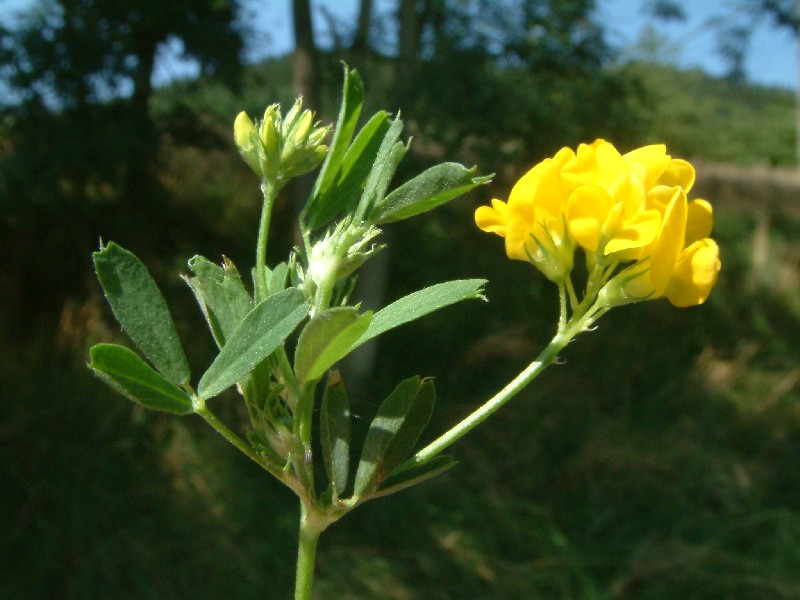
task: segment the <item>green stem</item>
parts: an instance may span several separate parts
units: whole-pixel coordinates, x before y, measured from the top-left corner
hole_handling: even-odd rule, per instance
[[[200,416],[213,428],[229,442],[247,456],[278,479],[283,482],[292,487],[285,477],[283,472],[266,461],[254,451],[252,447],[243,440],[212,413],[207,407],[204,400],[198,398],[194,398],[195,412]]]
[[[417,453],[410,459],[409,464],[421,464],[431,459],[484,421],[515,396],[537,377],[550,365],[555,362],[560,351],[579,333],[587,328],[596,320],[595,315],[598,311],[593,308],[582,315],[569,321],[563,331],[559,330],[548,345],[534,361],[494,396],[463,420]]]
[[[263,204],[258,234],[256,254],[256,272],[255,276],[256,294],[257,300],[264,300],[267,296],[266,265],[267,248],[271,215],[278,189],[277,185],[265,178],[262,182]]]
[[[325,528],[326,523],[322,522],[316,514],[309,510],[305,502],[301,500],[301,511],[296,572],[295,593],[295,600],[310,600],[313,585],[317,543],[320,535]]]

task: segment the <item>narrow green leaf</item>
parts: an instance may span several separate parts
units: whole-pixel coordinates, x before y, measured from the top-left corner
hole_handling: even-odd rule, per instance
[[[328,192],[335,182],[356,127],[363,101],[364,93],[363,81],[356,70],[350,70],[345,64],[342,101],[332,141],[308,201],[302,212],[302,221],[308,216],[308,224],[315,220],[314,213],[321,209],[323,204],[328,198]]]
[[[191,399],[185,392],[177,387],[149,366],[133,351],[126,347],[114,344],[98,344],[90,348],[90,360],[89,367],[107,384],[133,401],[147,408],[182,415],[194,413]]]
[[[438,455],[424,463],[407,468],[397,469],[387,477],[387,478],[380,486],[377,492],[372,495],[371,498],[379,497],[389,495],[415,485],[432,478],[448,470],[458,463],[452,457],[445,455]]]
[[[432,380],[428,379],[421,381],[419,377],[413,377],[400,383],[381,405],[369,428],[364,444],[355,479],[354,496],[358,498],[372,494],[391,471],[404,462],[408,457],[431,416],[435,400],[435,392]]]
[[[361,129],[348,150],[343,163],[335,188],[335,194],[345,199],[345,206],[349,205],[354,208],[361,193],[374,163],[383,140],[391,125],[388,112],[378,111]]]
[[[450,200],[463,194],[477,186],[491,181],[491,176],[475,177],[476,167],[468,169],[458,163],[443,163],[430,168],[391,192],[384,199],[371,213],[370,218],[377,225],[402,220],[430,210]]]
[[[252,300],[235,271],[229,272],[199,255],[191,258],[188,264],[195,276],[185,279],[193,291],[199,303],[208,323],[218,347],[222,348],[252,307]]]
[[[372,211],[383,199],[397,167],[408,147],[398,140],[402,131],[403,122],[397,117],[391,124],[384,137],[366,181],[363,193],[359,201],[356,216],[365,220],[369,220]]]
[[[296,377],[301,384],[317,379],[329,368],[348,353],[355,343],[366,331],[372,318],[371,311],[360,315],[355,307],[338,307],[323,312],[313,317],[303,329],[299,337],[294,364]]]
[[[381,111],[373,116],[359,132],[353,141],[344,158],[335,185],[328,188],[325,198],[321,200],[313,212],[308,217],[307,225],[311,230],[324,226],[334,219],[340,211],[354,208],[374,162],[382,141],[389,127],[388,113]]]
[[[455,280],[434,285],[412,293],[392,303],[376,313],[373,317],[369,327],[362,337],[357,341],[351,350],[387,331],[414,320],[447,306],[466,299],[484,299],[481,293],[486,280],[480,279]]]
[[[112,242],[93,254],[96,273],[113,312],[122,327],[158,371],[174,384],[181,385],[188,383],[190,376],[189,366],[175,326],[165,300],[144,264],[132,253]]]
[[[217,356],[198,384],[198,395],[203,398],[211,398],[242,379],[260,362],[272,353],[291,333],[308,313],[309,308],[301,292],[293,287],[264,299],[248,313]]]
[[[327,385],[323,396],[320,415],[320,429],[322,450],[325,469],[335,495],[340,497],[345,491],[348,483],[350,452],[351,422],[348,396],[343,381],[337,371],[332,371],[329,376]]]

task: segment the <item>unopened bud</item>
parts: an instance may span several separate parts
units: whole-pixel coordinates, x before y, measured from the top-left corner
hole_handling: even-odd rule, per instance
[[[282,131],[284,136],[288,137],[302,111],[302,97],[298,97],[292,107],[286,115],[282,124]]]

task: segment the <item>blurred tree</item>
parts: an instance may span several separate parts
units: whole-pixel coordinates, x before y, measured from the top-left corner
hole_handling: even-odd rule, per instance
[[[604,38],[604,26],[595,20],[594,0],[402,0],[399,7],[398,71],[403,79],[414,82],[413,87],[401,85],[396,99],[413,115],[428,124],[426,133],[455,149],[478,141],[486,151],[497,151],[501,145],[523,157],[540,156],[564,145],[598,135],[619,134],[637,123],[628,103],[630,88],[624,75],[604,69],[614,54]]]
[[[295,40],[295,48],[293,58],[293,81],[296,93],[303,96],[306,104],[313,109],[319,108],[320,87],[319,62],[315,43],[310,0],[293,0],[293,20]]]
[[[0,251],[16,264],[15,274],[26,274],[12,280],[7,297],[20,299],[21,312],[58,311],[53,295],[76,289],[87,269],[86,256],[98,236],[137,231],[145,248],[155,240],[169,235],[169,205],[158,185],[155,162],[158,152],[158,136],[147,109],[153,92],[153,76],[159,53],[168,50],[194,60],[201,73],[214,74],[232,84],[238,75],[242,36],[236,21],[240,0],[41,0],[0,38],[0,82],[7,92],[0,101],[4,145],[0,154]],[[52,257],[59,256],[56,269]]]

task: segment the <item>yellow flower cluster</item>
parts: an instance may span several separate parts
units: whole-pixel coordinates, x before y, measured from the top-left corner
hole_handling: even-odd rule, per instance
[[[610,143],[599,139],[593,143],[580,145],[576,151],[566,148],[535,166],[514,185],[507,202],[493,199],[490,206],[479,207],[474,216],[480,229],[503,236],[508,258],[530,261],[553,282],[563,285],[572,272],[574,251],[579,247],[585,250],[589,272],[599,273],[598,300],[607,307],[665,296],[674,305],[682,307],[704,303],[716,281],[720,264],[717,244],[709,237],[713,221],[711,205],[701,198],[689,202],[687,196],[694,182],[696,172],[689,162],[669,156],[664,145],[646,146],[622,155]]]

